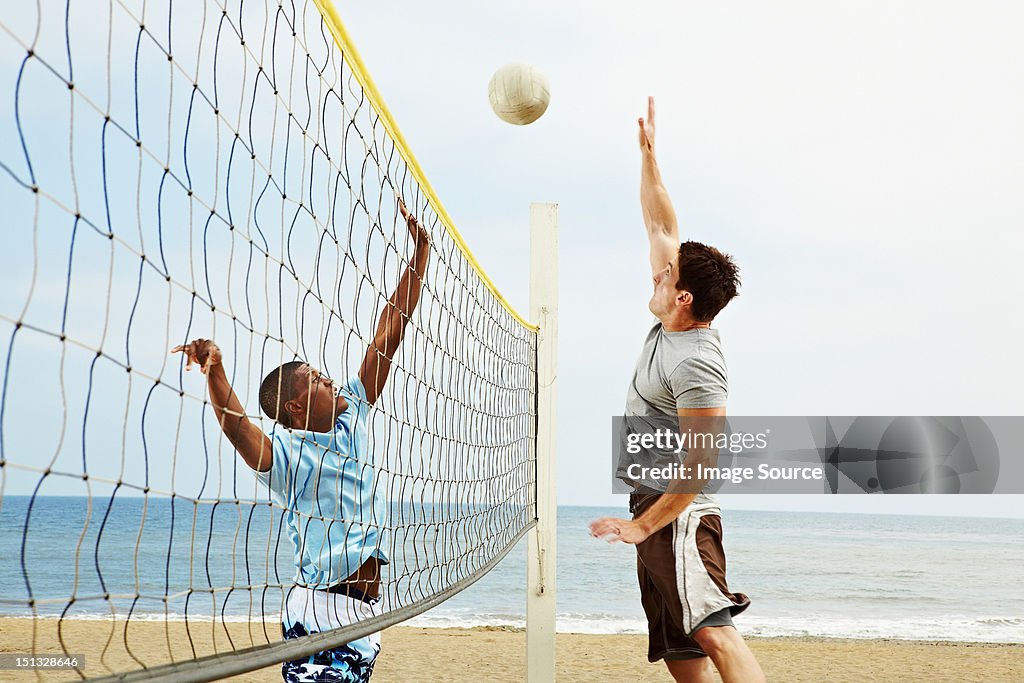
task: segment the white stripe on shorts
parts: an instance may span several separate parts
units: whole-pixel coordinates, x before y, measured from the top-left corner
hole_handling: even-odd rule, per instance
[[[700,556],[696,541],[696,535],[702,517],[706,515],[720,515],[720,507],[715,502],[689,505],[673,523],[673,551],[675,559],[676,581],[683,612],[683,629],[687,635],[691,635],[695,627],[712,614],[735,604],[732,599],[721,592],[706,570]]]

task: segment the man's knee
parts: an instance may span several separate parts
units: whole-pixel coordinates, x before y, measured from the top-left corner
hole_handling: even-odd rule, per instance
[[[691,636],[712,659],[717,659],[721,657],[727,657],[732,653],[736,652],[738,648],[742,647],[742,638],[733,626],[708,626],[698,630]]]
[[[675,681],[683,681],[687,683],[701,683],[714,681],[712,666],[708,657],[697,657],[697,658],[682,660],[665,660],[668,669]]]

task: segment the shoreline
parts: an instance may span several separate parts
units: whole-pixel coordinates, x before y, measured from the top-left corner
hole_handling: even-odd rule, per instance
[[[773,634],[755,633],[740,628],[741,635],[748,640],[764,640],[880,642],[895,642],[952,645],[1024,646],[1024,631],[1022,631],[1022,640],[960,640],[952,638],[930,637],[904,637],[881,635],[835,635],[803,633],[799,634]],[[261,625],[266,624],[268,629],[276,628],[279,623],[273,619],[260,620],[248,619],[243,616],[212,617],[204,615],[189,616],[187,622],[183,615],[172,614],[166,620],[162,614],[137,614],[132,617],[132,625],[155,624],[167,623],[194,626],[218,624],[236,625],[240,624]],[[476,624],[472,625],[416,623],[417,616],[392,628],[431,631],[455,631],[524,633],[526,627],[515,624]],[[110,615],[79,615],[64,617],[57,615],[0,615],[0,623],[6,620],[37,621],[56,624],[60,622],[111,623]],[[633,630],[610,632],[568,629],[556,631],[557,635],[582,636],[635,636],[646,637],[645,633]],[[2,640],[0,642],[0,653],[4,652]]]
[[[820,636],[750,636],[746,638],[770,680],[796,681],[801,683],[871,681],[1024,681],[1024,644],[888,639],[835,638]],[[239,649],[277,638],[279,633],[258,622],[194,623],[150,621],[126,623],[93,619],[41,619],[35,622],[37,654],[61,654],[58,625],[69,653],[85,655],[87,676],[139,668],[133,656],[149,665],[191,658],[193,647],[200,656],[230,649],[229,640]],[[387,629],[382,635],[382,650],[372,679],[377,682],[429,680],[459,682],[525,680],[526,630],[515,626],[479,626],[467,628],[442,628],[403,625]],[[556,634],[556,666],[559,681],[667,680],[664,666],[646,661],[647,638],[642,634]],[[0,617],[0,653],[30,653],[33,649],[31,618]],[[276,665],[235,677],[237,681],[280,681],[280,669]],[[77,678],[73,671],[40,671],[42,680],[62,681]],[[0,681],[24,680],[25,671],[0,670]]]
[[[982,641],[964,641],[940,639],[880,637],[833,636],[821,635],[758,635],[740,632],[747,641],[765,641],[820,642],[824,643],[839,642],[859,643],[864,642],[921,644],[925,645],[972,646],[987,646],[1019,648],[1024,656],[1024,642]],[[455,626],[429,626],[414,624],[403,624],[387,630],[401,629],[420,631],[485,632],[525,633],[525,627],[506,625],[483,625],[459,627]],[[634,637],[647,638],[646,634],[630,633],[598,633],[571,631],[557,631],[557,636],[618,637]]]

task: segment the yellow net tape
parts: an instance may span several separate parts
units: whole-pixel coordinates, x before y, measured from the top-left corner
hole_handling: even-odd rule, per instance
[[[524,327],[535,332],[539,328],[525,319],[505,298],[484,270],[455,226],[453,221],[424,172],[383,99],[331,0],[313,0],[324,20],[343,56],[361,86],[371,105],[378,114],[382,123],[434,210],[457,245],[488,289],[509,313]]]

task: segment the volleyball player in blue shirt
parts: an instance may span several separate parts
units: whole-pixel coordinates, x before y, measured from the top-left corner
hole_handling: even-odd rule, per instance
[[[388,561],[382,547],[386,516],[385,488],[367,444],[367,414],[383,390],[393,359],[418,300],[429,256],[428,234],[399,199],[399,207],[415,244],[414,254],[378,322],[376,333],[356,375],[336,389],[332,381],[305,363],[294,360],[275,369],[263,380],[259,393],[262,411],[276,423],[267,435],[248,419],[223,370],[221,350],[210,340],[200,339],[172,350],[186,355],[186,369],[196,362],[207,377],[210,399],[224,433],[245,462],[268,488],[273,502],[283,509],[295,553],[296,571],[295,584],[288,593],[282,618],[285,639],[330,630],[375,616],[380,586],[380,567]],[[284,681],[368,681],[380,646],[379,632],[310,657],[282,663]]]

